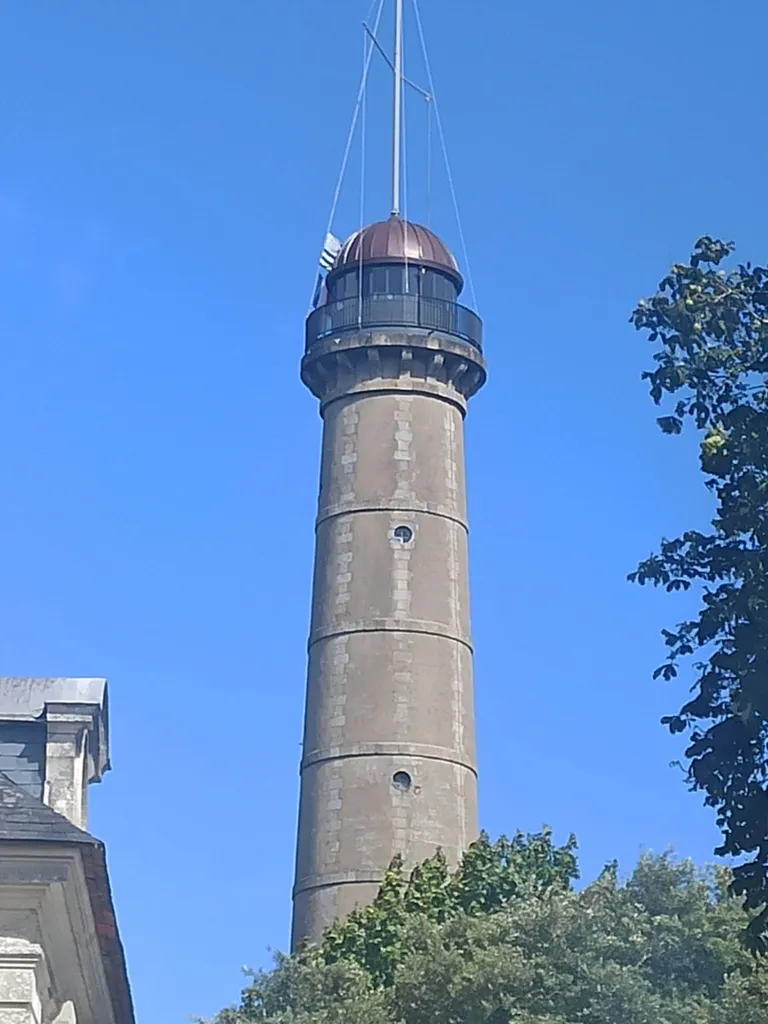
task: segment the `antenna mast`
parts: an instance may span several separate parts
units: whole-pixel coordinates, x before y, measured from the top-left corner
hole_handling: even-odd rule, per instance
[[[393,128],[393,166],[392,199],[392,215],[397,216],[400,212],[401,154],[402,87],[403,78],[402,73],[403,13],[403,0],[395,0],[395,31],[394,54],[394,105]]]

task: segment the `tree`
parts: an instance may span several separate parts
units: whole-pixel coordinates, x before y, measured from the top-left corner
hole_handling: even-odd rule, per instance
[[[452,874],[439,854],[406,878],[395,863],[375,903],[332,928],[323,944],[277,960],[274,970],[255,974],[238,1008],[220,1013],[215,1024],[471,1024],[687,1024],[763,1024],[768,997],[768,960],[751,956],[739,941],[743,913],[740,900],[730,894],[730,876],[725,869],[704,873],[668,857],[644,857],[626,883],[620,883],[616,866],[608,866],[597,881],[576,893],[571,884],[577,873],[573,841],[558,849],[548,833],[491,843],[485,835],[471,848],[458,870]]]
[[[674,265],[652,298],[639,302],[631,321],[656,344],[655,367],[644,374],[655,404],[670,400],[671,409],[657,421],[667,434],[680,434],[687,421],[700,433],[700,465],[717,507],[710,532],[688,531],[675,540],[663,540],[658,552],[642,563],[630,579],[676,591],[696,587],[702,598],[697,616],[664,633],[669,656],[655,674],[669,680],[677,676],[679,660],[695,655],[693,695],[676,714],[663,720],[673,733],[688,732],[688,777],[692,789],[704,792],[706,803],[715,808],[723,841],[716,854],[743,859],[734,872],[734,892],[745,895],[748,908],[760,910],[749,927],[754,945],[768,949],[768,268],[746,264],[724,269],[720,265],[733,253],[734,245],[704,237],[698,240],[688,263]]]

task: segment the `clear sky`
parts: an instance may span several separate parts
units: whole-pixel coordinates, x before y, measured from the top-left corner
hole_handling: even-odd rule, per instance
[[[208,1],[5,0],[0,9],[0,366],[3,442],[0,446],[0,674],[106,675],[110,680],[114,770],[92,794],[92,830],[104,840],[141,1024],[177,1024],[236,999],[243,965],[261,965],[287,944],[320,429],[315,401],[298,381],[303,319],[357,86],[368,0]],[[736,240],[743,259],[764,260],[768,232],[765,50],[768,10],[762,1],[646,0],[522,3],[515,0],[421,0],[487,344],[491,380],[473,403],[467,424],[482,825],[492,833],[552,825],[560,839],[577,832],[587,879],[615,856],[628,869],[644,847],[708,859],[717,838],[712,817],[670,764],[683,748],[658,725],[661,714],[678,708],[687,689],[650,681],[663,652],[658,630],[685,614],[684,601],[629,586],[624,577],[664,536],[707,521],[708,499],[698,477],[692,443],[660,436],[641,375],[651,348],[626,322],[635,303],[704,232]],[[366,218],[386,216],[388,101],[381,67],[371,83]],[[408,111],[409,213],[423,217],[423,108],[413,96]],[[344,236],[360,223],[357,147],[334,228]],[[436,169],[432,224],[458,250],[458,236],[442,173]],[[406,72],[424,81],[415,49],[408,48]]]

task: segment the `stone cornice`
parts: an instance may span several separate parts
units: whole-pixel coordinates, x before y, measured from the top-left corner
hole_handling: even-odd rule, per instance
[[[71,1001],[76,1010],[78,1024],[135,1024],[122,952],[114,917],[102,846],[95,840],[91,843],[66,844],[0,843],[0,935],[38,943],[43,949],[53,981],[52,997],[59,1006]]]
[[[486,363],[480,351],[461,339],[434,331],[390,328],[386,330],[363,330],[357,333],[328,339],[316,345],[303,357],[301,371],[302,380],[321,401],[322,406],[354,392],[398,389],[424,392],[454,404],[464,413],[468,399],[480,389],[486,378]]]

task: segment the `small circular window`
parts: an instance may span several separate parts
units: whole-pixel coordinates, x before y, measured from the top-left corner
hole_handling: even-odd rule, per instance
[[[400,791],[406,791],[410,789],[412,784],[411,776],[406,771],[397,771],[393,777],[393,786]]]
[[[395,528],[394,533],[394,537],[402,543],[404,544],[410,542],[413,537],[413,532],[411,528],[404,525],[402,525]]]

